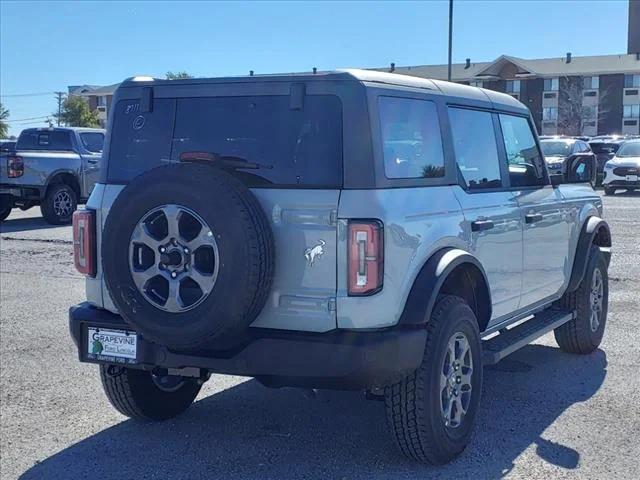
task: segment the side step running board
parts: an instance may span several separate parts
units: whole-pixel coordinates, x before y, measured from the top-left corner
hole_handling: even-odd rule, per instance
[[[495,364],[510,354],[532,342],[538,338],[574,318],[575,313],[570,311],[554,309],[547,309],[535,315],[530,319],[519,325],[509,330],[501,330],[497,336],[483,342],[483,361],[484,365],[491,365]]]

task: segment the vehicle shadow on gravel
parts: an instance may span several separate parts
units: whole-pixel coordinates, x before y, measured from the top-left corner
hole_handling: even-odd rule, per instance
[[[84,440],[46,459],[25,473],[21,480],[40,479],[96,478],[107,479],[138,478],[194,479],[199,478],[322,478],[452,478],[499,478],[510,471],[516,458],[534,444],[537,454],[546,461],[567,469],[577,468],[581,453],[544,439],[541,435],[563,412],[576,403],[585,401],[598,391],[606,375],[606,354],[600,350],[588,356],[571,356],[551,347],[532,345],[517,352],[497,366],[485,369],[485,383],[482,404],[474,436],[467,450],[458,460],[447,466],[434,468],[413,463],[397,454],[386,431],[383,403],[365,400],[361,394],[322,391],[312,399],[293,389],[270,390],[251,380],[198,401],[187,413],[176,419],[159,424],[143,424],[128,420]]]
[[[39,217],[20,218],[12,219],[9,217],[8,219],[0,223],[0,234],[22,232],[36,230],[40,230],[64,227],[64,225],[53,225],[46,222],[43,218]]]

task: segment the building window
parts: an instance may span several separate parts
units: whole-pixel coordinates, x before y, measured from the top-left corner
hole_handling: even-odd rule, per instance
[[[519,93],[521,84],[520,80],[507,80],[506,85],[506,92],[509,93]]]
[[[549,79],[544,79],[544,91],[558,91],[558,78],[547,78]]]
[[[623,108],[623,118],[639,118],[640,116],[640,104],[635,104],[637,105],[624,105]]]
[[[597,118],[597,110],[596,106],[583,106],[583,117],[586,119],[593,119]]]
[[[557,120],[558,116],[558,108],[554,107],[544,107],[543,110],[543,120],[548,121],[553,121]]]
[[[633,75],[625,75],[624,82],[624,87],[627,88],[640,87],[640,74],[635,74]]]
[[[589,90],[589,89],[593,89],[594,90],[599,89],[599,77],[597,76],[591,76],[587,77],[583,77],[583,88]]]
[[[106,96],[98,96],[97,99],[97,106],[101,106],[106,107],[107,102],[106,101]]]
[[[484,81],[472,81],[471,80],[470,85],[474,87],[483,88]]]

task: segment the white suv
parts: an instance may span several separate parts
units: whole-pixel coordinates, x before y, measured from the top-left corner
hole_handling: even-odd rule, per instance
[[[632,191],[637,188],[640,188],[640,139],[633,139],[625,142],[619,149],[614,157],[605,164],[604,169],[603,186],[606,195],[613,195],[617,189],[623,188]]]

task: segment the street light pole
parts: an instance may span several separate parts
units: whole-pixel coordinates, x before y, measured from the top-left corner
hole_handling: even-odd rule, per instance
[[[452,77],[452,37],[453,15],[453,0],[449,0],[449,26],[448,49],[448,81],[451,81]]]

